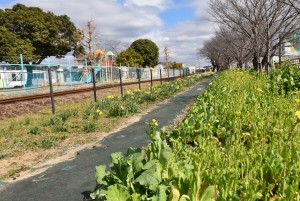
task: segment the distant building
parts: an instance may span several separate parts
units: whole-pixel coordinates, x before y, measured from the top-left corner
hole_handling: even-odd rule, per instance
[[[288,59],[292,59],[299,58],[300,56],[300,33],[292,33],[294,34],[290,34],[284,39],[283,52],[284,56],[288,58]]]

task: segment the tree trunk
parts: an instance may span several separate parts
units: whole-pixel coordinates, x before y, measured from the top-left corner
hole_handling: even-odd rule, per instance
[[[237,67],[241,69],[243,68],[243,62],[239,60],[238,59],[238,63]]]
[[[254,69],[258,71],[259,69],[259,64],[257,56],[254,56],[252,61]]]

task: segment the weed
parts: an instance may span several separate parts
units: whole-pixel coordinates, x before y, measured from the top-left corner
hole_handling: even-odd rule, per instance
[[[55,124],[54,129],[55,132],[68,132],[69,130],[69,126],[68,126],[63,123],[59,123],[61,124]]]
[[[94,123],[96,122],[88,122],[87,125],[84,126],[83,129],[84,132],[87,133],[96,131],[97,127],[98,126]]]
[[[66,122],[70,117],[74,117],[78,115],[78,111],[72,110],[67,110],[65,111],[61,114],[59,116],[63,122]]]
[[[117,105],[118,104],[111,106],[111,107],[108,112],[108,115],[111,117],[120,117],[124,116],[128,114],[128,111],[126,107],[122,105]]]
[[[61,123],[62,121],[60,117],[55,115],[51,117],[49,118],[51,119],[46,120],[43,124],[43,126],[49,126]]]
[[[8,130],[9,128],[10,133],[11,132],[17,127],[17,123],[14,121],[12,121],[9,125]]]
[[[30,128],[28,132],[26,133],[36,135],[40,134],[40,128],[35,126],[31,128]]]
[[[44,149],[46,149],[50,148],[54,146],[54,143],[52,141],[46,140],[42,140],[40,144],[40,147]]]
[[[24,125],[29,125],[31,121],[29,117],[27,117],[26,116]]]

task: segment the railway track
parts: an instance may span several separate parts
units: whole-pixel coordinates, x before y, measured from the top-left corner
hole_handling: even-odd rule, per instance
[[[10,98],[4,99],[0,99],[0,104],[9,104],[24,101],[41,99],[46,98],[50,98],[50,93],[42,93],[44,94],[39,94],[23,96]],[[67,95],[71,94],[75,94],[92,91],[94,90],[93,87],[89,87],[85,88],[75,89],[70,90],[60,91],[54,92],[54,97]],[[100,86],[96,86],[96,90],[108,89],[118,87],[120,86],[119,82],[115,84],[109,84]],[[125,86],[139,84],[138,80],[134,82],[126,82],[122,84],[122,86]],[[162,78],[162,81],[167,81],[175,79],[181,77],[179,76],[175,77],[165,78]],[[152,80],[144,80],[139,83],[150,83],[151,81]],[[154,82],[156,81],[160,81],[160,79],[153,79],[152,81]]]

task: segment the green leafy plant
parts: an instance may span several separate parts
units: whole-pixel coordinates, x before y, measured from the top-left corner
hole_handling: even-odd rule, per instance
[[[154,120],[149,123],[151,129],[147,133],[152,143],[142,150],[130,149],[126,156],[116,153],[112,155],[111,172],[106,172],[105,167],[100,165],[96,171],[97,187],[91,196],[97,200],[110,200],[115,195],[119,195],[118,199],[135,200],[191,200],[195,201],[214,200],[299,200],[300,196],[299,164],[300,158],[299,134],[300,130],[300,92],[291,90],[298,90],[294,87],[284,91],[284,95],[270,87],[270,77],[239,71],[222,72],[202,95],[198,97],[196,102],[190,109],[189,113],[183,121],[176,129],[169,131],[162,130],[158,132],[156,128],[158,123]],[[170,92],[178,86],[186,84],[182,81],[175,84],[167,84]],[[273,85],[281,85],[280,81]]]

